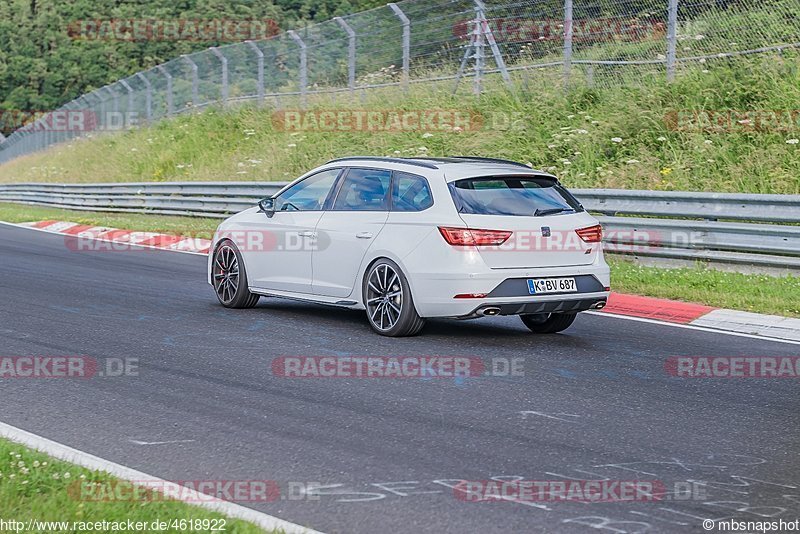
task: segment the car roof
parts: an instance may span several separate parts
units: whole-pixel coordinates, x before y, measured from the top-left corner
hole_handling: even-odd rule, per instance
[[[430,157],[412,157],[408,158],[394,157],[353,156],[331,160],[327,164],[342,162],[363,163],[368,164],[378,162],[401,164],[426,168],[443,170],[448,180],[496,174],[513,174],[545,176],[555,178],[549,173],[534,169],[525,164],[505,159],[470,156]]]

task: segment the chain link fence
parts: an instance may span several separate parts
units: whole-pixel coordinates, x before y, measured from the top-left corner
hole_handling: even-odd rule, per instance
[[[0,163],[65,141],[107,131],[123,130],[212,105],[226,106],[245,100],[279,109],[291,103],[303,106],[315,95],[328,94],[335,101],[338,94],[361,95],[368,90],[393,86],[406,91],[411,83],[432,82],[451,83],[452,91],[467,88],[480,95],[489,76],[511,85],[541,78],[564,87],[636,84],[646,77],[673,79],[681,67],[727,58],[800,47],[800,17],[794,0],[529,0],[407,0],[278,34],[270,39],[232,44],[185,55],[90,92],[24,126],[0,142]]]

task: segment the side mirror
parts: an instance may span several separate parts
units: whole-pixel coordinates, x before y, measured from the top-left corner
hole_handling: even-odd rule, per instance
[[[273,198],[267,198],[259,201],[258,203],[259,211],[264,213],[271,218],[275,213],[275,204]]]

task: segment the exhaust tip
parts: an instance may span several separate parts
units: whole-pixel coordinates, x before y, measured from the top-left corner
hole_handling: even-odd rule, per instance
[[[486,316],[494,316],[499,314],[500,310],[498,307],[490,307],[482,310],[483,315]]]
[[[597,310],[604,308],[606,305],[606,301],[598,301],[591,307],[594,309],[599,309]]]

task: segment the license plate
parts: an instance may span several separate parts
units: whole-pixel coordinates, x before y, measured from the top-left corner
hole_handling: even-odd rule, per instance
[[[552,293],[573,292],[577,292],[575,278],[571,277],[565,278],[554,278],[532,279],[527,279],[528,288],[530,294],[543,294]]]

